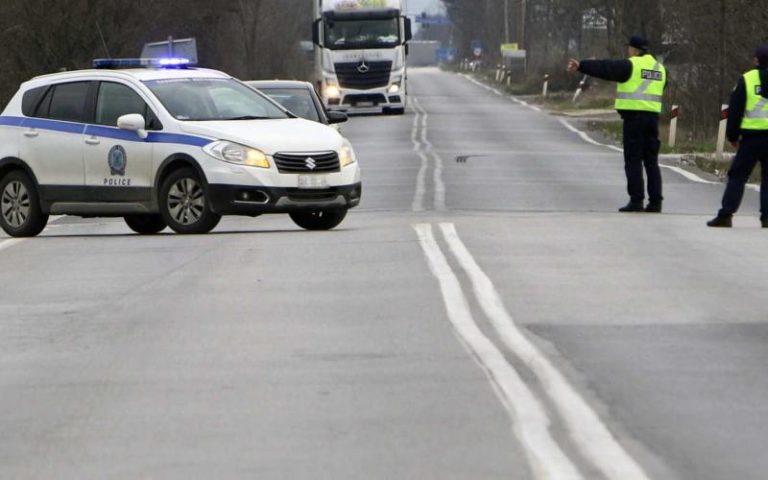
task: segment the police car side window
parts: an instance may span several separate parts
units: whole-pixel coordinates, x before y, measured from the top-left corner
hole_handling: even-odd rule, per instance
[[[145,117],[146,121],[147,129],[153,130],[157,130],[162,128],[157,118],[145,102],[134,90],[127,86],[122,84],[109,82],[101,82],[96,105],[96,112],[95,123],[97,124],[115,127],[119,117],[129,114],[140,114]]]
[[[44,86],[28,90],[24,94],[22,100],[22,112],[24,116],[31,117],[35,116],[35,111],[40,103],[40,101],[49,88],[48,86]]]
[[[90,87],[90,82],[76,82],[72,83],[59,84],[54,86],[50,102],[50,106],[47,118],[59,120],[83,123],[87,122],[86,106]]]

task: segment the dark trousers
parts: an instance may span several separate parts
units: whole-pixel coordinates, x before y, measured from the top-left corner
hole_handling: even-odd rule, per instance
[[[632,203],[641,204],[645,198],[645,185],[643,171],[644,169],[648,179],[647,189],[650,203],[659,203],[663,202],[662,189],[662,179],[658,159],[660,147],[659,132],[659,120],[658,115],[633,112],[624,116],[623,132],[624,140],[625,171],[627,179],[627,189]]]
[[[722,208],[719,213],[720,216],[731,216],[737,212],[742,201],[746,185],[758,161],[761,162],[762,169],[761,202],[762,219],[768,219],[768,136],[757,136],[755,137],[745,137],[741,142],[728,174],[728,181],[722,203]]]

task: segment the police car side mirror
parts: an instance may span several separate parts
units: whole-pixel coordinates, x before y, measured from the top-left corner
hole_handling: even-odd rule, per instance
[[[327,115],[329,124],[334,124],[343,123],[348,121],[348,116],[344,113],[335,111],[331,111],[327,113]]]
[[[146,122],[143,116],[139,114],[127,114],[118,118],[117,123],[118,128],[125,130],[133,131],[137,132],[138,136],[143,139],[147,139],[148,133],[146,130]]]

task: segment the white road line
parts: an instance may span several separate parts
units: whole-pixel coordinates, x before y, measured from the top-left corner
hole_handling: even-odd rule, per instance
[[[606,148],[623,153],[623,149],[616,146],[602,143],[595,140],[586,133],[576,128],[564,119],[559,120],[566,128],[580,136],[586,142],[598,146]],[[666,168],[675,172],[692,181],[698,183],[719,185],[721,182],[713,182],[705,179],[693,173],[678,167],[665,165],[661,165],[662,168]],[[465,74],[459,74],[463,77],[473,83],[489,91],[499,94],[498,90],[492,88],[476,80]],[[538,112],[542,112],[542,109],[534,105],[532,105],[513,96],[509,97],[517,103]],[[753,184],[748,184],[745,188],[759,192],[761,186]]]
[[[415,114],[412,129],[412,140],[414,152],[419,156],[421,163],[417,176],[415,192],[412,206],[412,210],[416,212],[421,212],[425,210],[424,203],[424,199],[426,192],[426,175],[428,168],[428,158],[422,151],[422,145],[418,139],[422,117],[421,113],[415,105],[415,98],[412,98],[412,104]]]
[[[710,181],[699,176],[694,173],[676,166],[667,165],[661,164],[660,167],[668,169],[680,175],[689,180],[697,183],[715,185],[721,185],[721,182]],[[562,118],[560,122],[568,129],[573,132],[578,134],[584,141],[591,144],[611,149],[623,153],[623,149],[612,145],[601,143],[591,138],[587,133],[576,128]],[[759,192],[760,192],[760,186],[753,184],[747,184],[745,188]]]
[[[563,119],[559,119],[560,123],[564,125],[567,129],[573,132],[578,134],[585,142],[598,146],[608,148],[615,151],[622,152],[623,154],[623,149],[615,146],[602,143],[597,141],[593,139],[585,132],[578,129],[573,126],[567,121]]]
[[[574,465],[551,436],[549,429],[550,421],[543,406],[498,349],[481,331],[472,317],[468,301],[462,290],[460,283],[435,239],[431,225],[427,224],[413,225],[418,236],[432,273],[438,280],[449,319],[462,342],[467,346],[485,371],[495,388],[512,419],[515,435],[521,443],[536,478],[545,479],[579,479],[583,478]]]
[[[418,110],[421,115],[420,144],[433,159],[435,166],[433,174],[434,190],[434,194],[433,205],[435,210],[440,211],[445,210],[445,202],[446,190],[442,176],[444,163],[441,157],[434,148],[433,144],[428,140],[428,119],[429,115],[418,100],[414,98],[414,107]]]
[[[489,278],[479,266],[460,238],[453,224],[443,223],[441,229],[451,250],[470,279],[476,296],[483,311],[489,319],[505,345],[532,370],[562,417],[575,444],[584,456],[609,479],[630,480],[648,480],[644,471],[620,445],[594,411],[547,358],[519,329],[504,305],[500,295]]]

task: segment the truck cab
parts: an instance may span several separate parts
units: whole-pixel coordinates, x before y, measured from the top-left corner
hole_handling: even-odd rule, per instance
[[[404,16],[404,0],[315,0],[315,18],[313,40],[317,47],[315,64],[316,78],[323,101],[329,110],[353,113],[381,113],[400,114],[404,113],[407,100],[407,72],[406,67],[407,45],[412,36],[410,20]]]

